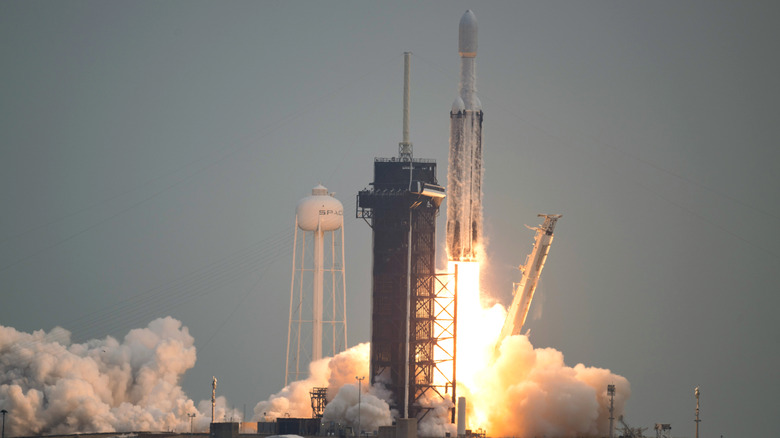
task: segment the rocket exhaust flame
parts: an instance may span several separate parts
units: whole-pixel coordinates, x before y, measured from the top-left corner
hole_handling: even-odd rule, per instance
[[[187,413],[200,412],[195,418],[195,431],[202,431],[208,428],[210,400],[203,400],[197,405],[185,395],[178,383],[184,371],[192,367],[195,361],[194,340],[180,323],[170,317],[153,321],[147,328],[132,330],[121,343],[111,337],[82,344],[70,344],[68,331],[57,328],[47,335],[41,331],[28,335],[0,325],[0,347],[4,360],[0,365],[0,407],[16,413],[6,420],[10,435],[59,434],[80,432],[189,430]],[[605,390],[607,383],[616,385],[614,415],[622,414],[631,389],[627,380],[604,369],[564,365],[562,353],[550,348],[534,349],[525,336],[510,336],[502,343],[499,356],[493,361],[490,352],[505,311],[499,304],[489,309],[481,306],[478,281],[466,280],[478,272],[478,263],[463,263],[462,296],[463,330],[475,335],[463,339],[458,393],[468,399],[468,429],[482,428],[494,436],[602,436],[608,432],[609,403]],[[308,379],[294,382],[254,408],[254,420],[267,421],[286,415],[306,417],[312,414],[309,393],[313,387],[328,386],[325,420],[355,425],[359,413],[364,431],[391,424],[397,413],[388,403],[392,398],[381,382],[363,390],[362,397],[358,397],[354,377],[368,371],[369,344],[360,344],[337,355],[312,363]],[[441,436],[454,430],[447,416],[447,406],[443,403],[425,417],[419,426],[420,435]],[[228,411],[226,399],[218,396],[216,418],[240,417],[240,412]],[[474,361],[469,367],[463,360]]]
[[[536,244],[525,267],[523,279],[516,289],[516,295],[508,313],[499,303],[489,308],[482,306],[479,274],[484,262],[482,231],[482,107],[476,93],[475,61],[477,50],[477,25],[475,15],[469,10],[462,17],[459,27],[459,51],[461,59],[461,73],[459,91],[451,110],[447,211],[447,235],[448,273],[457,272],[457,341],[456,345],[457,395],[466,397],[468,405],[466,416],[469,429],[481,428],[499,436],[574,436],[603,434],[607,431],[606,384],[613,383],[618,387],[617,410],[622,411],[624,403],[630,392],[628,380],[603,369],[588,368],[580,364],[573,368],[565,366],[562,353],[552,349],[534,349],[526,336],[520,335],[552,238],[552,231],[559,215],[545,215],[545,224],[537,229]]]
[[[563,354],[552,348],[535,349],[525,335],[509,335],[497,343],[507,314],[505,308],[498,303],[489,308],[483,303],[479,277],[480,262],[451,262],[448,271],[454,272],[454,264],[458,264],[457,394],[466,398],[468,406],[466,414],[467,429],[475,430],[479,428],[487,431],[492,436],[602,436],[608,433],[609,401],[606,390],[608,384],[616,384],[615,412],[623,412],[625,403],[630,394],[630,385],[626,379],[606,369],[587,367],[581,363],[571,368],[565,364]]]
[[[482,247],[482,110],[475,88],[476,19],[470,10],[461,19],[459,34],[459,50],[461,58],[461,75],[460,92],[453,105],[449,154],[447,228],[448,273],[457,272],[457,299],[449,304],[433,304],[441,306],[457,306],[457,310],[438,307],[435,313],[457,314],[457,343],[453,346],[453,338],[441,338],[442,351],[434,350],[434,362],[447,360],[446,351],[457,351],[457,376],[438,375],[433,378],[448,382],[456,381],[457,395],[467,397],[466,428],[487,430],[493,436],[558,436],[565,437],[605,435],[608,431],[608,401],[606,391],[607,384],[615,384],[614,410],[619,416],[631,391],[627,380],[604,369],[586,367],[581,364],[571,367],[565,366],[562,353],[550,348],[534,349],[527,337],[510,332],[501,337],[502,325],[507,317],[506,309],[499,304],[488,307],[483,306],[479,275],[486,262]],[[350,349],[330,361],[330,372],[343,375],[344,380],[322,377],[324,360],[311,364],[312,377],[305,381],[294,382],[267,401],[256,405],[255,414],[273,412],[276,416],[295,405],[302,413],[309,411],[307,394],[312,386],[324,386],[326,379],[329,387],[325,419],[350,424],[359,412],[377,414],[375,425],[389,424],[402,406],[383,403],[395,399],[379,380],[368,393],[375,395],[373,406],[366,405],[367,396],[359,397],[352,378],[369,368],[368,347],[360,355]],[[424,417],[418,427],[422,436],[440,436],[457,433],[449,417],[451,400],[444,398],[430,402],[432,409]],[[549,235],[537,252],[545,255],[553,235]],[[528,305],[513,306],[521,309],[524,320]],[[439,336],[444,329],[440,327],[434,335]],[[542,262],[532,264],[541,270]],[[351,355],[351,362],[341,355]]]

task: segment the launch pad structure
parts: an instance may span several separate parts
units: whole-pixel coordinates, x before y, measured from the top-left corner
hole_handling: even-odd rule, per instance
[[[393,408],[398,409],[402,418],[423,418],[431,408],[431,402],[446,398],[452,401],[452,418],[454,422],[455,386],[455,275],[437,274],[435,267],[435,243],[436,220],[444,194],[444,188],[438,185],[435,160],[413,158],[408,126],[410,53],[405,53],[403,141],[399,145],[399,157],[374,159],[374,181],[357,195],[356,217],[364,219],[372,228],[373,244],[370,376],[372,385],[379,382],[392,392]],[[451,351],[442,352],[441,344],[453,344]]]
[[[440,200],[410,189],[410,174],[412,185],[436,185],[436,163],[431,160],[411,159],[407,160],[376,158],[374,164],[374,187],[358,192],[356,217],[368,220],[373,230],[373,275],[370,374],[372,383],[381,382],[391,390],[397,408],[404,413],[403,418],[423,417],[427,411],[423,398],[436,394],[440,397],[455,400],[454,380],[455,356],[454,349],[445,357],[435,360],[434,351],[443,341],[455,339],[455,275],[435,273],[435,229]]]
[[[403,124],[403,141],[399,143],[397,158],[374,158],[374,181],[356,196],[356,217],[364,219],[373,230],[370,377],[372,385],[379,383],[391,391],[391,408],[397,409],[401,418],[419,420],[443,400],[448,400],[451,420],[455,422],[456,387],[458,262],[479,262],[483,250],[482,233],[482,133],[483,111],[476,90],[477,23],[473,12],[469,9],[460,20],[458,49],[461,60],[461,75],[458,94],[450,111],[450,145],[448,162],[447,255],[456,272],[436,274],[435,242],[436,220],[444,196],[444,188],[438,185],[435,160],[414,158],[409,137],[409,99],[410,53],[405,53]],[[537,232],[535,248],[523,267],[523,280],[515,286],[515,297],[499,340],[518,333],[523,325],[551,243],[555,224],[560,215],[542,215],[545,219],[544,224],[534,228]]]

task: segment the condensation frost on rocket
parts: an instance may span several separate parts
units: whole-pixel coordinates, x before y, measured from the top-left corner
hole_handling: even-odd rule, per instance
[[[447,249],[449,259],[457,261],[476,261],[481,242],[482,232],[482,130],[483,114],[481,104],[476,94],[476,83],[475,61],[477,49],[477,22],[473,12],[469,9],[462,17],[459,27],[459,50],[461,61],[460,91],[453,104],[451,112],[449,163],[448,170]]]

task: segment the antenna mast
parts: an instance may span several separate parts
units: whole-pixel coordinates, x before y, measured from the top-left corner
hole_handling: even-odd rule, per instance
[[[609,420],[610,420],[609,425],[609,437],[612,438],[614,437],[614,431],[613,427],[614,423],[614,406],[615,384],[609,384],[607,389],[608,391],[608,395],[610,398],[610,404],[609,411],[610,415]]]
[[[699,401],[700,391],[698,385],[695,389],[694,393],[696,398],[696,414],[695,421],[696,425],[695,438],[699,438],[699,424],[701,420],[700,421],[699,414]]]
[[[212,410],[211,414],[212,420],[211,422],[214,423],[215,415],[216,390],[217,386],[217,379],[214,375],[213,377],[212,384],[212,396],[211,398]]]
[[[405,161],[411,161],[413,149],[409,137],[409,118],[410,96],[410,64],[411,52],[404,52],[404,85],[403,108],[403,125],[402,142],[399,143],[399,158]]]

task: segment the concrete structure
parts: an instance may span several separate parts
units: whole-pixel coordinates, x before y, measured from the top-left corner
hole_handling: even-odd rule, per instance
[[[417,418],[410,418],[408,419],[398,419],[393,426],[380,426],[378,434],[378,438],[417,438]]]
[[[457,410],[457,437],[464,437],[466,432],[466,401],[465,397],[458,397]]]
[[[231,422],[219,423],[211,422],[210,425],[210,432],[209,434],[210,438],[236,438],[239,434],[239,423]]]
[[[274,422],[248,422],[236,423],[232,422],[218,423],[211,423],[209,433],[155,432],[141,432],[137,431],[51,435],[45,436],[49,438],[112,438],[116,437],[135,438],[264,438],[276,435],[298,435],[308,438],[326,435],[326,430],[320,431],[319,419],[305,418],[279,418]],[[400,419],[392,426],[384,426],[380,427],[378,436],[385,438],[417,438],[417,418]],[[333,435],[345,437],[355,435],[349,430],[343,431]],[[257,430],[257,433],[246,433],[242,430]],[[39,438],[31,436],[15,438]]]

